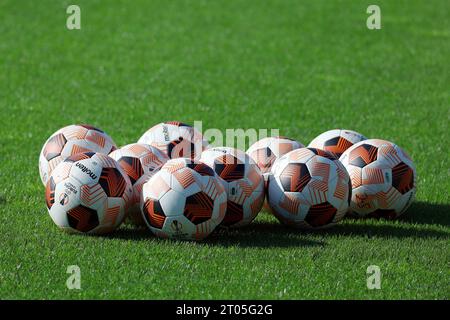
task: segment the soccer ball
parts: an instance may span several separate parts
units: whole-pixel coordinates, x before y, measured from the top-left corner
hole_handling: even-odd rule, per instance
[[[227,210],[222,225],[227,226],[239,227],[250,224],[257,215],[261,209],[264,201],[264,181],[260,170],[254,161],[244,152],[233,148],[223,147],[217,147],[206,150],[202,153],[200,161],[204,162],[214,170],[219,177],[219,179],[227,192],[228,198]]]
[[[308,147],[320,149],[331,152],[338,158],[342,155],[343,152],[349,148],[354,144],[367,139],[366,137],[359,133],[351,130],[339,129],[335,129],[324,132],[311,141]]]
[[[416,190],[415,182],[416,176],[415,167],[410,157],[398,146],[388,141],[376,139],[369,139],[356,144],[350,148],[341,156],[340,160],[346,168],[351,178],[352,186],[351,211],[356,216],[364,216],[380,218],[393,219],[402,214],[409,206],[413,201]]]
[[[128,211],[128,219],[134,224],[138,226],[145,226],[140,207],[140,197],[142,190],[143,184],[156,173],[163,164],[169,159],[164,153],[155,147],[149,145],[134,143],[122,147],[112,152],[109,156],[118,162],[122,169],[128,176],[133,187],[133,194],[132,203]]]
[[[226,210],[226,192],[212,169],[206,165],[197,161],[185,158],[179,158],[167,161],[156,174],[155,174],[144,184],[141,199],[141,207],[146,224],[154,234],[160,237],[190,240],[201,240],[208,236],[222,221]]]
[[[130,180],[116,161],[104,154],[88,152],[89,153],[79,153],[69,157],[59,164],[53,171],[46,185],[46,200],[48,211],[55,224],[63,230],[76,233],[101,234],[111,232],[120,225],[132,198],[132,189]]]
[[[312,229],[328,227],[340,221],[345,215],[348,209],[350,200],[350,178],[344,166],[330,153],[321,149],[309,148],[302,148],[291,151],[280,158],[274,163],[268,184],[268,201],[274,215],[283,223],[287,225],[307,229]]]
[[[249,149],[247,150],[247,154],[254,160],[260,169],[264,177],[265,181],[267,181],[272,166],[275,161],[276,160],[283,155],[295,149],[304,147],[303,144],[295,140],[285,137],[268,137],[260,140],[251,145]]]
[[[86,152],[96,152],[108,154],[116,148],[116,146],[112,139],[104,132],[92,126],[84,124],[78,125],[70,125],[62,128],[54,133],[50,137],[45,143],[41,151],[39,159],[39,169],[41,181],[45,186],[52,171],[61,161],[74,154]]]
[[[194,159],[198,159],[202,151],[207,144],[207,142],[203,140],[202,134],[198,130],[191,126],[178,121],[168,121],[170,122],[161,123],[154,126],[144,133],[138,141],[138,143],[148,144],[156,147],[166,153],[170,159],[183,157]]]

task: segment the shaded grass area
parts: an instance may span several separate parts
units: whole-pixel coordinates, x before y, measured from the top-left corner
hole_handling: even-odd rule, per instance
[[[263,1],[258,5],[248,1],[112,1],[81,0],[82,31],[65,30],[67,1],[1,1],[0,6],[0,108],[2,112],[0,134],[0,298],[131,298],[135,299],[200,298],[248,298],[303,299],[307,298],[388,299],[416,298],[449,299],[449,223],[448,137],[450,29],[448,1],[378,1],[382,11],[382,31],[368,31],[365,24],[368,1]],[[48,217],[37,167],[38,156],[44,140],[60,127],[73,123],[89,123],[106,130],[120,146],[135,141],[148,127],[165,120],[203,121],[204,128],[279,128],[281,134],[297,139],[305,144],[323,131],[338,127],[356,130],[369,137],[392,140],[406,150],[416,162],[418,177],[417,200],[398,221],[356,220],[348,219],[331,229],[318,232],[303,232],[283,227],[268,213],[262,212],[253,224],[239,230],[220,230],[201,243],[158,240],[146,230],[136,230],[126,226],[105,237],[71,236],[60,232]],[[79,264],[82,274],[82,291],[66,290],[67,265]],[[382,272],[382,290],[367,290],[366,270],[368,265],[379,265]]]

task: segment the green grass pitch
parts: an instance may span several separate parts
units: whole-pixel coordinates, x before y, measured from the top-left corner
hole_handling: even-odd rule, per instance
[[[72,1],[25,1],[5,0],[0,3],[0,299],[43,298],[222,299],[240,298],[299,299],[321,298],[369,299],[450,298],[449,279],[450,200],[448,130],[450,97],[450,26],[448,1],[242,1],[108,1],[80,0],[72,2],[81,6],[81,30],[66,30],[66,8]],[[43,143],[58,128],[73,123],[90,123],[108,132],[119,145],[135,142],[148,127],[165,120],[203,121],[204,128],[280,128],[280,133],[307,143],[322,131],[338,127],[356,130],[370,137],[391,140],[405,149],[415,161],[418,174],[417,201],[399,221],[347,220],[328,231],[308,233],[284,228],[268,213],[262,212],[253,224],[239,231],[222,232],[201,243],[158,240],[148,232],[122,227],[112,235],[103,237],[73,236],[60,232],[48,216],[38,170],[38,156]],[[381,7],[382,30],[368,30],[366,8],[374,2]],[[381,290],[368,290],[366,270],[368,265],[379,265],[382,273]],[[78,265],[81,269],[81,290],[67,290],[67,265]]]

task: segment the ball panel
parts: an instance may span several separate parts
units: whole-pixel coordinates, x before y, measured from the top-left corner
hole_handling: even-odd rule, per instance
[[[237,203],[233,201],[228,200],[227,203],[227,210],[224,218],[222,222],[222,225],[227,226],[229,226],[237,223],[243,220],[244,213],[243,212],[243,205]]]
[[[378,206],[377,199],[377,195],[381,190],[381,185],[362,185],[357,188],[352,190],[352,194],[351,207],[352,211],[358,215],[365,215],[375,210]],[[380,194],[380,198],[384,195]]]
[[[295,149],[303,148],[304,146],[303,144],[297,141],[284,138],[282,139],[272,140],[270,147],[269,147],[273,154],[278,158],[287,153]]]
[[[357,146],[356,148],[352,149],[349,155],[349,164],[358,167],[362,168],[371,163],[377,160],[377,158],[378,148],[369,144],[365,143],[362,144]]]
[[[361,168],[349,165],[348,167],[347,165],[347,170],[349,174],[351,182],[352,188],[354,189],[360,187],[362,184],[362,170]]]
[[[178,121],[166,121],[165,124],[176,125],[174,126],[181,127],[191,127],[191,126],[185,123]]]
[[[262,172],[262,173],[266,173],[270,171],[271,166],[272,166],[276,159],[276,156],[269,147],[265,147],[267,148],[263,148],[255,150],[254,151],[249,153],[249,156],[255,161]]]
[[[304,220],[313,227],[321,227],[332,223],[336,214],[337,210],[334,206],[329,203],[330,202],[325,201],[325,202],[318,204],[312,205],[309,209],[307,214]]]
[[[91,125],[85,124],[80,124],[78,125],[86,129],[91,130],[102,133],[104,133],[103,131],[98,128],[95,127]]]
[[[316,155],[332,160],[336,160],[339,158],[334,154],[325,150],[316,148],[312,148],[308,147],[307,149],[309,150]]]
[[[281,184],[278,180],[277,182],[277,177],[274,175],[270,175],[269,178],[267,185],[267,200],[270,206],[272,204],[274,205],[279,203],[281,196],[282,195],[284,191],[282,188]]]
[[[159,229],[162,229],[163,226],[165,221],[166,217],[162,208],[159,200],[151,199],[146,199],[143,208],[143,215],[145,220],[151,227]]]
[[[414,188],[414,173],[412,168],[411,168],[403,162],[401,162],[392,168],[392,186],[398,190],[402,195]]]
[[[108,197],[122,197],[124,193],[127,186],[127,182],[121,172],[116,168],[107,167],[102,169],[98,183],[104,191]]]
[[[213,218],[216,223],[216,225],[220,225],[225,217],[227,208],[227,204],[226,193],[221,195],[217,210],[217,217],[215,214]]]
[[[327,131],[320,134],[309,143],[308,147],[323,149],[324,145],[324,142],[330,139],[332,139],[340,136],[341,130],[339,129],[333,129],[328,131]]]
[[[72,155],[68,157],[63,161],[68,162],[75,162],[87,159],[89,159],[96,154],[93,152],[88,151],[88,152],[77,153]]]
[[[53,178],[55,183],[57,184],[61,181],[69,177],[71,173],[72,168],[72,164],[64,161],[65,162],[60,163],[52,172],[51,178],[52,176]]]
[[[197,181],[197,180],[201,180],[199,175],[197,176],[196,172],[188,168],[184,168],[179,170],[172,173],[171,178],[172,176],[171,183],[171,189],[180,193],[184,195],[184,196],[188,196],[200,191],[201,189]]]
[[[165,171],[171,174],[186,167],[186,163],[180,158],[180,162],[179,159],[173,159],[168,161],[161,169],[161,171]]]
[[[63,128],[58,132],[62,132],[68,140],[80,140],[84,139],[89,129],[84,127],[84,125],[70,125],[68,126]]]
[[[130,204],[126,211],[127,213],[127,221],[132,223],[133,225],[143,227],[145,226],[145,222],[142,216],[140,204],[141,200],[141,196],[143,195],[143,187],[146,182],[157,172],[155,171],[142,175],[134,184],[132,188],[133,190],[131,196]]]
[[[321,203],[328,200],[329,188],[329,183],[328,181],[324,181],[316,178],[313,178],[302,192],[302,194],[308,203],[312,205]]]
[[[105,200],[108,196],[104,191],[100,184],[96,183],[91,184],[87,184],[81,185],[79,194],[80,202],[83,205],[97,210],[101,210]]]
[[[187,197],[184,209],[184,216],[189,220],[195,225],[202,223],[211,219],[213,210],[213,200],[206,193],[202,192],[198,192],[194,194]]]
[[[56,185],[52,176],[47,182],[45,195],[47,207],[49,209],[51,208],[55,201],[54,196],[55,198],[55,191]]]
[[[311,143],[307,146],[309,147],[321,149],[330,152],[337,157],[341,156],[345,151],[353,145],[361,141],[366,140],[366,137],[356,132],[351,130],[339,129],[335,129],[324,132],[311,141]]]
[[[67,211],[67,217],[69,226],[73,229],[82,232],[88,232],[94,229],[99,225],[99,221],[97,211],[89,208],[82,205],[80,205]]]
[[[330,188],[327,197],[327,201],[336,208],[342,210],[345,206],[347,211],[349,204],[349,199],[351,196],[351,188],[349,179],[344,179],[336,178],[329,182]]]
[[[285,209],[284,210],[284,216],[287,217],[293,217],[299,215],[301,210],[300,211],[301,207],[302,204],[306,205],[307,203],[303,195],[299,193],[294,193],[286,192],[281,195],[281,199],[279,203],[279,208]]]
[[[52,170],[50,167],[50,162],[48,162],[45,158],[42,153],[41,153],[39,157],[39,172],[41,181],[45,186],[47,182],[47,181]],[[52,159],[51,162],[55,162],[55,168],[57,164],[62,161],[60,156],[56,158]]]
[[[206,233],[206,229],[202,235],[194,224],[193,224],[182,214],[181,214],[177,216],[168,217],[165,222],[163,227],[163,231],[168,237],[180,240],[200,240],[207,236],[210,233]],[[203,224],[200,225],[203,226]]]
[[[65,148],[63,149],[62,153],[62,157],[65,158],[82,153],[92,152],[94,151],[86,141],[82,140],[76,140],[72,141],[68,141]]]
[[[64,147],[67,141],[63,134],[59,133],[49,138],[50,139],[46,142],[42,151],[43,155],[47,161],[49,161],[56,157],[61,155],[62,150]]]
[[[228,154],[217,157],[214,161],[214,171],[224,180],[228,182],[238,180],[243,178],[245,174],[245,168],[246,168],[245,164],[240,161],[235,157],[229,154]]]
[[[311,178],[309,171],[305,163],[291,163],[286,166],[283,170],[279,177],[282,186],[284,191],[291,192],[301,192],[303,189],[309,182]]]
[[[301,148],[292,151],[288,153],[281,158],[279,159],[281,160],[285,157],[287,158],[286,161],[295,163],[296,162],[306,163],[307,161],[313,157],[314,157],[315,153],[311,150],[307,148]]]
[[[144,170],[139,158],[128,156],[122,156],[117,160],[122,169],[123,169],[128,176],[132,184],[133,184],[144,174]]]
[[[51,218],[55,224],[59,227],[68,231],[73,231],[70,226],[68,222],[67,213],[69,210],[79,206],[80,204],[80,190],[81,184],[75,179],[70,176],[62,180],[57,181],[57,183],[55,179],[54,198],[53,196],[54,201],[51,207],[48,211]],[[50,178],[49,181],[55,178],[53,173]]]
[[[395,209],[396,204],[398,204],[401,199],[401,195],[395,188],[389,187],[387,191],[383,191],[384,185],[364,185],[353,191],[352,196],[352,210],[358,214],[363,216],[378,209]]]
[[[322,182],[328,184],[328,182],[337,177],[337,166],[334,161],[330,161],[330,160],[321,156],[316,156],[307,161],[306,165],[309,171],[311,178]]]
[[[176,190],[170,189],[166,194],[161,197],[159,201],[164,213],[167,217],[174,216],[183,215],[184,210],[186,203],[186,197],[190,195],[184,193],[175,191]],[[192,194],[199,192],[201,190],[199,189]]]
[[[368,139],[366,137],[360,133],[359,133],[355,131],[345,129],[341,129],[340,133],[340,137],[341,136],[349,141],[353,144],[355,144]]]
[[[171,183],[171,177],[169,173],[161,170],[156,173],[153,177],[149,178],[148,183],[144,183],[142,188],[143,192],[146,196],[150,198],[159,199],[171,189],[170,185]]]
[[[365,166],[362,171],[362,178],[361,183],[367,185],[386,184],[384,183],[389,182],[391,181],[390,177],[390,173],[388,168],[383,168],[379,166],[377,166],[377,163],[371,163],[375,165],[370,166]]]
[[[182,158],[184,157],[194,159],[195,157],[195,144],[188,140],[186,140],[182,137],[177,138],[179,139],[172,140],[170,144],[167,145],[167,153],[170,159],[171,158]]]
[[[100,175],[102,171],[102,165],[96,161],[92,159],[85,159],[83,160],[77,161],[73,163],[70,169],[70,177],[75,179],[81,184],[90,184],[97,183],[99,179]]]
[[[340,157],[344,151],[353,145],[353,143],[342,137],[336,137],[329,140],[325,141],[324,146],[324,150],[329,152],[336,156],[336,157]]]
[[[173,173],[173,176],[175,179],[171,181],[173,182],[176,180],[177,184],[172,184],[173,189],[175,189],[181,192],[189,188],[191,185],[196,183],[196,180],[194,176],[193,171],[188,169],[189,168],[184,168]]]
[[[166,163],[169,158],[163,153],[159,150],[154,147],[148,146],[149,150],[148,151],[144,156],[140,157],[144,170],[144,172],[147,172],[152,171],[158,169],[164,164]]]
[[[153,147],[147,144],[137,143],[133,143],[124,146],[119,149],[119,150],[124,153],[121,154],[124,155],[134,156],[138,158],[141,158],[147,155],[149,151],[153,151],[156,150],[160,153],[159,149]]]
[[[86,141],[90,142],[95,145],[96,148],[101,148],[101,149],[105,148],[106,143],[106,139],[104,134],[102,132],[94,130],[89,130],[85,137]]]
[[[186,166],[189,168],[190,168],[198,173],[203,176],[215,176],[215,174],[212,168],[203,163],[191,163]]]
[[[401,162],[401,160],[395,148],[395,146],[390,143],[386,143],[378,146],[378,153],[377,158],[385,162],[387,166],[392,167]]]
[[[250,203],[250,207],[252,215],[252,220],[254,219],[261,210],[265,200],[265,191],[260,191],[262,192],[255,192],[252,196],[252,202]]]
[[[101,227],[103,232],[108,232],[113,230],[119,226],[125,218],[126,208],[126,201],[121,198],[107,198],[104,204],[105,208],[98,212],[99,216],[99,220],[101,221]]]

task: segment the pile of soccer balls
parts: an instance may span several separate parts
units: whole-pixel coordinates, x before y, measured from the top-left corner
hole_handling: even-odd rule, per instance
[[[368,139],[351,130],[332,130],[319,135],[305,148],[300,142],[284,137],[273,137],[261,139],[251,146],[247,152],[227,147],[208,148],[208,144],[195,128],[180,122],[165,122],[150,128],[137,142],[117,149],[112,139],[105,132],[88,125],[70,125],[55,132],[44,144],[39,159],[40,177],[46,188],[46,201],[49,214],[56,225],[67,231],[92,234],[103,234],[115,230],[125,219],[134,225],[148,227],[156,236],[199,240],[205,238],[219,226],[238,227],[250,224],[260,211],[266,199],[266,207],[284,224],[296,227],[311,229],[328,227],[340,221],[347,213],[356,216],[395,218],[404,212],[413,200],[415,192],[415,170],[413,162],[401,148],[386,140]]]

